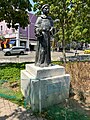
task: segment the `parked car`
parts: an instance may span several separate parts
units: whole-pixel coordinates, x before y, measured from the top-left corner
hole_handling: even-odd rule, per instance
[[[3,51],[5,54],[3,55],[9,55],[7,56],[14,54],[21,54],[21,55],[25,54],[26,49],[24,49],[26,48],[22,46],[16,47],[18,46],[14,46],[11,48],[3,49]]]
[[[88,47],[88,48],[84,50],[84,54],[90,54],[90,47]]]

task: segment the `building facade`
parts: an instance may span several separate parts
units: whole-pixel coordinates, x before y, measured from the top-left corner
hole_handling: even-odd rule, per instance
[[[7,26],[7,22],[6,24],[5,21],[0,22],[0,38],[4,37],[2,38],[4,38],[4,42],[1,38],[0,41],[1,41],[0,44],[1,48],[3,45],[3,48],[6,48],[14,46],[24,46],[28,49],[33,50],[35,50],[36,44],[34,29],[34,26],[37,18],[34,14],[30,13],[29,14],[29,20],[30,24],[28,24],[28,26],[24,29],[19,26],[19,24],[16,25],[18,25],[18,29],[16,31],[15,29],[11,27],[10,30]]]

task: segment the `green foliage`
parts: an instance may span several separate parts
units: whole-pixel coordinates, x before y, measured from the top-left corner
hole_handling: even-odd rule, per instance
[[[38,0],[40,1],[34,0],[34,3],[35,1],[37,6],[42,6],[43,4],[47,4],[47,2],[50,6],[50,14],[54,20],[57,19],[58,19],[61,21],[56,24],[57,28],[61,31],[59,33],[58,31],[58,36],[57,38],[57,33],[56,35],[56,39],[59,37],[59,40],[63,41],[64,40],[69,42],[70,41],[74,41],[72,40],[79,41],[80,43],[81,39],[85,39],[84,40],[89,42],[90,38],[90,17],[89,13],[90,9],[90,4],[89,0],[85,1],[79,0],[60,0],[62,1],[58,0]],[[36,9],[39,7],[35,7]],[[81,26],[80,27],[80,28],[77,27]],[[64,33],[63,31],[64,28]],[[40,11],[40,8],[39,9]]]
[[[58,27],[58,31],[57,34],[54,35],[55,39],[55,40],[60,42],[60,40],[63,47],[63,55],[64,61],[66,61],[65,46],[66,44],[71,42],[74,41],[81,42],[82,38],[85,42],[90,42],[90,11],[89,13],[90,9],[90,4],[89,0],[85,1],[79,0],[51,0],[53,1],[49,0],[34,0],[35,3],[36,1],[35,7],[34,5],[34,10],[35,10],[39,9],[38,15],[39,14],[41,13],[40,10],[41,7],[36,7],[38,6],[42,6],[43,4],[47,4],[47,2],[50,6],[50,16],[52,16],[53,20],[58,19],[60,20],[56,23],[55,24],[56,30]]]
[[[46,115],[44,116],[48,119],[46,120],[89,120],[90,118],[83,113],[79,111],[63,106],[64,107],[57,106],[52,107],[48,108],[48,110],[46,110],[44,114]]]
[[[9,22],[9,26],[7,27],[11,27],[10,24],[11,22],[12,24],[12,25],[15,29],[15,24],[18,23],[19,23],[21,27],[26,27],[27,26],[29,22],[28,19],[27,10],[30,11],[31,11],[31,7],[32,7],[29,0],[0,0],[0,21],[5,20],[8,24]]]
[[[60,61],[54,61],[51,63],[57,65],[55,64],[59,65],[62,65],[64,63]]]
[[[20,86],[20,73],[22,69],[25,69],[25,64],[27,63],[10,63],[6,64],[2,63],[1,65],[0,63],[0,97],[3,97],[12,101],[20,105],[22,105],[24,103],[22,93],[21,95]],[[15,82],[16,84],[15,88],[14,85],[12,88],[12,86]]]
[[[18,64],[20,63],[14,64],[15,63],[9,63],[11,64],[6,64],[4,65],[3,63],[1,67],[0,65],[0,80],[9,80],[9,82],[13,82],[19,80],[20,80],[20,73],[21,69],[24,69],[24,64]]]

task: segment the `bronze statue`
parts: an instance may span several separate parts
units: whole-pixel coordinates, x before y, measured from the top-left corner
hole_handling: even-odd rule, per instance
[[[48,17],[49,10],[49,6],[50,5],[46,4],[42,6],[42,10],[43,14],[38,17],[35,25],[35,33],[37,40],[37,48],[36,52],[35,65],[38,66],[42,67],[46,67],[50,65],[51,65],[51,54],[50,50],[51,52],[50,47],[50,36],[52,35],[53,27],[53,21],[51,17],[49,15]]]

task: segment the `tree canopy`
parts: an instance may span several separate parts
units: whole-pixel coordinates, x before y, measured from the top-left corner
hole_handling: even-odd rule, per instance
[[[34,9],[34,10],[39,9],[38,14],[40,13],[40,6],[44,5],[42,4],[47,4],[47,2],[50,6],[50,14],[54,20],[59,18],[60,22],[58,22],[57,27],[59,30],[58,34],[59,40],[65,39],[65,42],[71,41],[73,40],[78,42],[83,40],[84,41],[88,41],[89,43],[90,39],[90,1],[88,0],[51,0],[53,1],[49,0],[32,0],[37,3],[35,4]],[[63,32],[65,33],[63,34],[62,32]],[[65,30],[63,31],[61,30]]]
[[[12,23],[12,27],[16,28],[14,27],[16,27],[15,24],[18,23],[19,23],[21,27],[26,27],[29,22],[27,11],[31,11],[31,7],[32,7],[29,0],[0,0],[0,21],[6,20],[5,21],[9,24],[6,25],[10,28],[11,27],[11,23]]]
[[[71,43],[69,42],[74,41],[81,42],[82,40],[86,42],[90,42],[90,4],[89,0],[51,0],[53,1],[49,0],[35,0],[33,1],[37,3],[34,6],[34,8],[35,12],[37,8],[39,9],[38,14],[40,14],[40,6],[44,5],[42,4],[47,4],[47,2],[50,6],[50,14],[54,20],[56,19],[60,20],[56,23],[56,28],[58,28],[58,32],[57,32],[56,36],[59,41],[61,41],[63,48],[63,56],[65,59],[65,44],[67,43]]]

